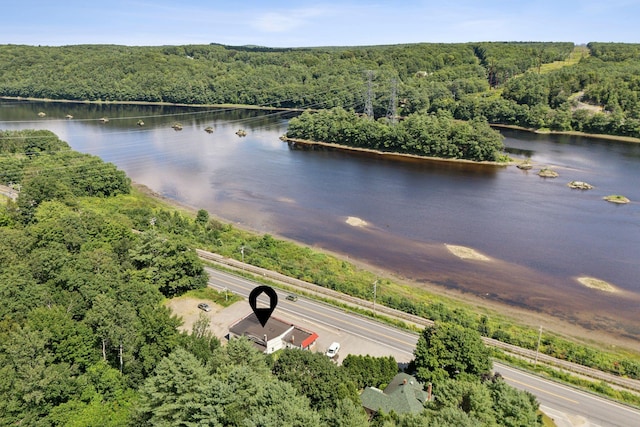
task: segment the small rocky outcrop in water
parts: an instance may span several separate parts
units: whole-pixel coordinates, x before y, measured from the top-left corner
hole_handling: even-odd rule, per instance
[[[626,204],[630,202],[630,201],[627,197],[620,195],[611,195],[604,197],[604,201],[605,200],[612,203],[622,204]]]
[[[206,131],[204,132],[211,133],[214,131],[214,128],[210,126],[206,127],[204,130]]]
[[[539,176],[545,178],[555,178],[559,176],[559,174],[553,170],[548,168],[542,168],[538,173]]]
[[[567,184],[570,188],[574,189],[587,190],[593,189],[593,186],[585,182],[581,181],[572,181]]]
[[[236,134],[237,135],[241,137],[243,137],[247,135],[246,131],[242,129],[241,129],[237,131]]]
[[[528,170],[532,169],[532,165],[530,164],[528,160],[516,165],[516,167],[522,170]]]
[[[178,131],[183,129],[183,126],[179,123],[175,123],[171,126],[174,130]]]

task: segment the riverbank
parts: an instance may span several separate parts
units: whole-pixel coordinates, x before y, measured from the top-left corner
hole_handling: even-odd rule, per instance
[[[515,163],[511,162],[477,161],[465,159],[436,157],[385,151],[359,147],[354,147],[340,144],[308,140],[293,138],[282,136],[280,140],[299,147],[321,147],[348,152],[372,155],[389,159],[402,160],[407,160],[431,162],[458,163],[498,167],[505,167]]]
[[[517,303],[513,303],[501,293],[494,295],[495,291],[491,290],[493,278],[488,281],[484,281],[487,291],[492,293],[486,295],[468,291],[462,288],[422,278],[417,279],[405,274],[401,265],[395,270],[385,269],[374,261],[354,257],[347,253],[338,253],[313,244],[303,243],[268,231],[274,238],[292,243],[301,247],[310,247],[314,252],[327,255],[346,262],[361,270],[372,273],[383,280],[385,278],[409,289],[415,289],[415,293],[426,293],[432,295],[439,300],[444,299],[448,301],[447,306],[464,308],[479,315],[484,314],[494,319],[501,319],[536,330],[541,324],[545,330],[571,341],[578,342],[605,350],[613,347],[632,349],[637,347],[637,340],[633,340],[615,333],[615,328],[607,330],[606,328],[588,329],[573,321],[552,315],[543,311],[536,311]],[[480,263],[500,277],[513,277],[533,282],[539,279],[534,276],[528,276],[526,271],[497,259],[492,258],[487,262],[484,255],[472,248],[443,244],[435,244],[433,250],[448,252],[462,263],[469,265],[470,269],[460,265],[461,277],[473,278],[467,274],[477,274]],[[181,203],[157,193],[143,185],[135,184],[137,190],[195,217],[198,208]],[[245,232],[260,236],[266,233],[262,230],[257,230],[221,217],[212,211],[210,217]],[[358,229],[367,229],[366,233],[375,232],[375,226],[371,226],[358,217],[345,217],[344,221],[348,226]],[[414,250],[423,253],[426,257],[437,256],[430,247],[419,247]],[[387,241],[388,245],[393,247],[396,243]],[[554,298],[549,293],[546,298]],[[476,259],[469,257],[476,254]],[[432,275],[435,281],[438,276]]]
[[[510,129],[544,135],[560,135],[577,136],[591,138],[595,138],[623,142],[636,143],[640,143],[640,138],[622,136],[602,134],[593,134],[576,131],[563,131],[543,130],[513,125],[489,123],[492,128],[505,129]]]
[[[95,100],[75,100],[23,97],[0,96],[0,99],[6,100],[38,102],[64,103],[81,104],[112,105],[129,105],[152,106],[188,107],[199,108],[234,109],[295,112],[314,111],[316,109],[303,108],[291,108],[267,106],[257,106],[241,104],[191,104],[149,101],[117,101]],[[640,138],[601,134],[592,134],[575,131],[542,131],[539,129],[529,128],[513,125],[490,123],[489,125],[494,128],[512,129],[527,132],[543,134],[568,135],[636,143],[640,143]]]
[[[308,111],[309,109],[290,108],[266,106],[256,106],[241,104],[193,104],[147,101],[122,101],[100,100],[67,100],[43,98],[25,97],[20,97],[0,96],[0,99],[6,100],[19,101],[54,103],[83,104],[106,105],[127,105],[150,106],[188,107],[197,108],[235,109],[272,111],[282,111],[299,112]]]

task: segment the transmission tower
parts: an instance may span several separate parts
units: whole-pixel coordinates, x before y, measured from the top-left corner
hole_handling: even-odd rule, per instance
[[[395,124],[397,120],[397,80],[392,78],[391,85],[391,96],[388,107],[386,115],[387,119],[392,123],[390,124]]]
[[[364,114],[369,118],[373,119],[374,117],[372,101],[373,93],[373,82],[372,84],[373,76],[373,71],[368,69],[367,74],[367,92],[365,102]]]

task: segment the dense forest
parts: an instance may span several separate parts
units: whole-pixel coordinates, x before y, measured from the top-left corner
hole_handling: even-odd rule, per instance
[[[538,404],[532,395],[515,390],[491,372],[492,364],[478,330],[444,321],[424,330],[416,347],[413,367],[419,380],[433,382],[435,396],[420,413],[403,415],[379,413],[370,421],[359,402],[358,391],[367,386],[384,387],[399,370],[395,359],[348,355],[340,367],[320,353],[286,349],[270,357],[258,352],[248,340],[234,340],[224,345],[209,331],[209,319],[202,314],[189,333],[180,331],[181,320],[162,304],[165,299],[207,287],[202,263],[188,243],[191,235],[209,236],[214,242],[227,238],[220,230],[229,227],[209,219],[205,210],[194,216],[153,208],[132,194],[131,184],[123,172],[95,157],[75,152],[49,131],[0,131],[1,182],[20,194],[0,205],[0,425],[49,426],[150,426],[154,425],[295,426],[412,426],[539,425]],[[267,235],[261,239],[268,248],[278,243]]]
[[[413,113],[397,124],[385,119],[374,121],[366,117],[361,117],[337,107],[330,110],[325,110],[315,113],[305,112],[301,115],[290,120],[286,138],[311,140],[376,150],[442,158],[451,158],[478,161],[498,161],[504,158],[503,151],[502,136],[483,120],[459,121],[454,120],[449,113],[440,111],[436,114],[425,114]]]
[[[447,111],[455,118],[487,120],[491,123],[522,126],[528,128],[640,137],[640,69],[639,44],[590,43],[586,46],[575,46],[571,43],[497,43],[418,44],[383,46],[281,49],[211,45],[136,47],[106,45],[84,45],[59,47],[0,45],[0,96],[79,100],[143,101],[197,104],[231,104],[308,109],[329,109],[336,107],[360,113],[370,110],[377,119],[393,113],[401,117],[414,113],[435,113]]]

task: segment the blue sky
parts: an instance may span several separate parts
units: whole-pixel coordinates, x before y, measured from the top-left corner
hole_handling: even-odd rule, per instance
[[[113,1],[77,0],[40,1],[30,0],[3,0],[0,24],[0,44],[57,45],[84,44],[165,45],[220,43],[230,45],[257,45],[273,47],[348,46],[432,42],[511,41],[564,41],[583,43],[591,41],[640,43],[640,0],[492,0],[421,0],[386,1],[376,0],[276,1],[210,0],[117,0]]]

